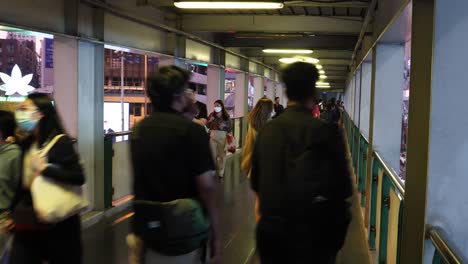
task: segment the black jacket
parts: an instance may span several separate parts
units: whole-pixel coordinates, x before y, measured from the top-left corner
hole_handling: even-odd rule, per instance
[[[264,222],[270,219],[284,219],[285,226],[278,226],[274,229],[286,229],[289,235],[303,238],[310,236],[311,245],[315,239],[318,244],[327,244],[334,248],[340,248],[344,240],[344,236],[350,219],[348,198],[352,195],[352,183],[346,156],[346,152],[341,130],[334,124],[326,123],[313,117],[305,107],[288,107],[281,116],[270,122],[259,132],[252,156],[252,167],[251,182],[253,190],[258,194],[260,203],[260,213]],[[332,230],[336,232],[336,236],[329,234],[323,233]],[[299,232],[299,226],[305,226]]]
[[[48,162],[50,165],[45,169],[41,175],[66,184],[80,186],[85,183],[85,178],[82,166],[81,166],[79,157],[74,147],[72,140],[67,136],[62,136],[50,150],[48,154]],[[33,225],[37,224],[37,219],[34,213],[30,191],[23,188],[23,175],[22,174],[20,181],[13,207],[13,216],[16,223],[21,224]],[[22,153],[23,159],[25,153],[31,146],[32,142],[31,138],[27,138],[22,144]],[[23,173],[23,161],[21,164],[21,174]]]

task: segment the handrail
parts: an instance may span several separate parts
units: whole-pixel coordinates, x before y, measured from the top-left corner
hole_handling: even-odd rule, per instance
[[[107,133],[103,136],[106,138],[111,138],[121,136],[131,135],[134,132],[132,131],[124,131],[120,132],[117,132]]]
[[[434,246],[446,263],[453,264],[462,264],[461,260],[454,251],[450,244],[446,238],[445,233],[440,227],[432,226],[427,225],[426,230],[427,228],[427,234],[429,238],[432,242]]]
[[[363,139],[364,139],[367,144],[369,144],[369,140],[361,133],[360,134]]]
[[[394,170],[389,167],[388,166],[384,161],[382,157],[375,151],[374,150],[374,155],[379,162],[381,163],[385,170],[388,174],[390,179],[394,185],[398,190],[403,197],[404,197],[405,191],[404,184],[401,180],[399,176],[394,172]]]

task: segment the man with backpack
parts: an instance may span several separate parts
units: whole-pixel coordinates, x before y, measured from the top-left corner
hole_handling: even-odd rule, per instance
[[[197,264],[205,261],[206,248],[209,247],[210,254],[210,263],[220,263],[221,259],[220,255],[219,220],[216,200],[215,167],[209,146],[209,138],[204,128],[183,115],[193,102],[189,86],[190,72],[174,66],[160,68],[157,74],[148,79],[147,91],[155,111],[135,126],[131,141],[131,152],[133,164],[134,184],[134,208],[135,214],[132,225],[133,234],[127,238],[128,244],[135,254],[131,255],[131,263],[172,263]]]
[[[261,218],[257,226],[257,246],[262,264],[291,263],[315,263],[328,264],[335,263],[336,254],[343,245],[350,219],[350,204],[346,201],[352,194],[352,182],[348,168],[344,142],[341,131],[336,124],[323,122],[315,118],[311,114],[316,96],[315,84],[319,76],[317,69],[311,64],[299,62],[290,65],[282,71],[282,79],[286,86],[286,93],[289,99],[288,107],[282,115],[269,123],[259,132],[252,157],[251,187],[258,194]]]

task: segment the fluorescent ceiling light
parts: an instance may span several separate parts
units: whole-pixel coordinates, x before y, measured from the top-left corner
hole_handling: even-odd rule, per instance
[[[300,61],[299,59],[295,58],[280,58],[279,60],[280,62],[288,64],[293,63]]]
[[[325,74],[325,71],[323,70],[319,70],[319,74]]]
[[[324,68],[323,67],[322,65],[316,65],[316,68],[320,70]]]
[[[320,75],[320,77],[319,75],[320,79],[327,79],[327,76],[325,75]]]
[[[316,82],[316,85],[319,86],[328,86],[331,84],[327,83],[321,82]]]
[[[219,1],[212,1],[214,2],[206,1],[201,2],[195,1],[178,1],[173,3],[177,8],[194,9],[280,9],[284,7],[284,4],[279,2],[260,2],[262,1],[256,2],[241,2]]]
[[[300,49],[264,49],[263,52],[266,53],[276,53],[293,54],[310,54],[314,52],[312,50]]]
[[[283,63],[288,64],[298,62],[303,62],[315,64],[319,62],[319,60],[315,58],[305,57],[296,57],[292,58],[280,58],[279,61]]]

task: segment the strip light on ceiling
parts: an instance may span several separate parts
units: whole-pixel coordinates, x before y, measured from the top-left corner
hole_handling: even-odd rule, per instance
[[[312,50],[298,49],[264,49],[263,52],[266,53],[274,53],[291,54],[310,54],[314,52]]]
[[[316,87],[319,88],[331,88],[330,84],[327,82],[323,82],[320,81],[316,82]]]
[[[325,74],[325,71],[324,70],[319,70],[319,74],[323,74],[321,75]]]
[[[255,2],[248,2],[218,1],[174,1],[174,5],[178,8],[189,9],[280,9],[284,7],[284,4],[281,2],[276,2],[272,1],[266,2],[259,1]]]
[[[315,64],[319,62],[319,60],[315,58],[305,57],[299,57],[295,58],[281,58],[278,60],[282,63],[289,64],[297,62],[303,62]]]

